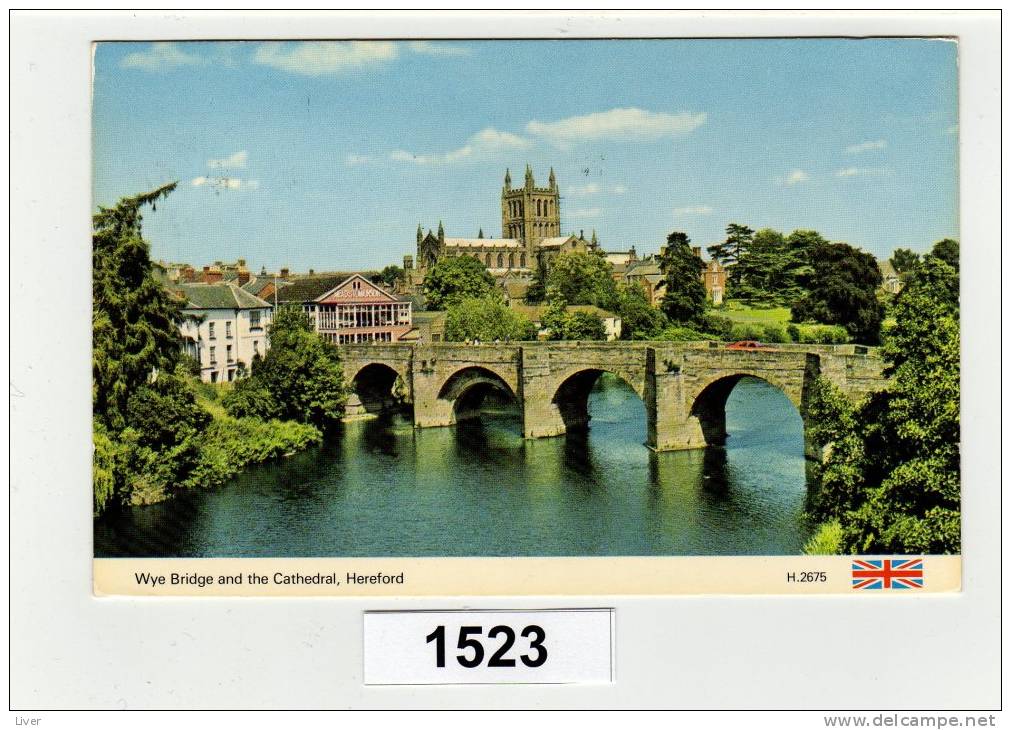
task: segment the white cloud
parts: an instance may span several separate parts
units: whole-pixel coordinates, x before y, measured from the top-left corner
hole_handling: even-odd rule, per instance
[[[678,218],[688,217],[703,216],[709,215],[713,212],[713,208],[707,205],[695,205],[675,208],[673,212],[674,216]]]
[[[785,179],[785,185],[792,186],[810,180],[810,175],[802,169],[794,169],[788,173]]]
[[[611,193],[618,195],[622,195],[627,192],[627,188],[623,185],[616,185],[611,188]]]
[[[637,108],[617,108],[606,111],[565,118],[552,122],[530,121],[526,126],[526,131],[530,134],[544,138],[561,147],[581,140],[603,139],[655,139],[686,134],[691,132],[706,122],[706,113],[687,113],[671,114],[660,112],[653,112]]]
[[[258,189],[260,184],[258,180],[243,180],[239,178],[229,177],[212,177],[200,176],[191,180],[191,184],[196,187],[201,187],[206,186],[214,189],[223,190]]]
[[[847,167],[837,171],[835,176],[844,178],[860,176],[876,176],[887,175],[891,173],[890,168],[869,168]]]
[[[187,53],[180,48],[175,42],[159,42],[151,44],[147,50],[128,54],[120,61],[121,68],[135,68],[147,71],[162,71],[183,66],[202,64],[202,60],[199,56]]]
[[[440,154],[417,154],[402,150],[394,150],[389,156],[391,160],[402,162],[411,162],[421,165],[435,165],[452,163],[508,149],[516,149],[525,147],[529,145],[529,141],[517,135],[489,127],[471,136],[462,147]]]
[[[601,190],[600,186],[595,183],[591,183],[581,186],[576,186],[569,188],[568,195],[575,197],[584,197],[599,194]]]
[[[429,55],[464,56],[471,55],[471,49],[450,43],[442,42],[420,41],[409,42],[408,46],[412,52]]]
[[[211,169],[236,169],[245,168],[248,157],[247,151],[241,150],[225,158],[217,159],[209,159],[206,166]]]
[[[254,62],[292,73],[314,76],[339,73],[395,59],[398,55],[397,43],[384,41],[314,41],[293,43],[265,42],[259,45],[253,57]]]
[[[597,217],[602,213],[602,209],[598,207],[594,207],[590,208],[573,210],[567,213],[567,215],[576,218],[588,218]]]
[[[888,146],[886,140],[865,141],[857,144],[850,145],[844,149],[847,154],[855,154],[875,150],[885,149]]]

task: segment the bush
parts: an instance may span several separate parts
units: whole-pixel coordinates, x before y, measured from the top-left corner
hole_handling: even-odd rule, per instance
[[[266,419],[274,419],[280,417],[281,409],[272,394],[263,382],[256,378],[248,378],[237,382],[234,388],[223,397],[222,403],[228,414],[237,418],[252,417]]]
[[[843,553],[842,544],[843,531],[841,525],[838,521],[834,520],[820,525],[818,531],[804,544],[803,551],[804,555],[837,555]]]
[[[848,332],[844,327],[837,325],[803,325],[799,327],[799,342],[806,344],[843,344],[849,342],[850,337]]]
[[[784,329],[775,325],[767,325],[762,328],[763,334],[762,338],[765,342],[774,343],[784,343],[789,342],[789,337]]]
[[[675,325],[671,325],[664,329],[656,339],[664,341],[680,342],[689,341],[699,341],[709,339],[707,335],[693,328]]]
[[[789,336],[791,342],[795,343],[800,341],[800,331],[799,327],[795,324],[789,324],[786,328],[787,335]]]
[[[730,318],[712,314],[708,314],[703,317],[702,325],[705,331],[713,334],[716,339],[727,340],[731,339],[734,326],[734,322]]]
[[[227,417],[216,420],[206,431],[200,449],[196,465],[183,485],[187,488],[205,488],[219,485],[236,474],[246,465],[263,462],[299,451],[322,441],[322,434],[315,426],[289,421],[268,420],[264,421],[252,418],[232,418]]]

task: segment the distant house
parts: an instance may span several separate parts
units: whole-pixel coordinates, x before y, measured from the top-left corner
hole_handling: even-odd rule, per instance
[[[400,339],[404,340],[424,344],[438,343],[445,341],[446,311],[419,311],[413,313],[413,328]]]
[[[201,379],[206,382],[229,382],[248,373],[255,358],[264,356],[268,348],[267,329],[272,317],[271,304],[230,283],[177,283],[169,286],[170,291],[185,302],[183,309],[185,318],[180,326],[184,351],[199,363]]]
[[[881,288],[886,292],[892,294],[896,294],[900,292],[904,285],[901,276],[895,269],[890,260],[886,259],[876,261],[882,277],[882,283]]]
[[[652,306],[659,307],[666,290],[665,277],[659,265],[659,256],[652,256],[640,260],[631,262],[625,267],[624,282],[635,284],[642,288]],[[718,261],[711,260],[706,262],[701,278],[706,290],[707,298],[714,304],[722,304],[725,295],[727,271]],[[698,257],[701,258],[701,248],[697,247],[693,249]]]
[[[395,342],[401,340],[412,328],[412,301],[409,297],[392,294],[359,274],[345,275],[307,276],[293,279],[291,283],[278,289],[276,295],[279,307],[298,307],[310,316],[316,330],[324,339],[335,344],[374,342]]]

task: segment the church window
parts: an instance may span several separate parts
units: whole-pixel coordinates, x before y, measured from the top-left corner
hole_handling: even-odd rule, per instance
[[[490,253],[487,253],[485,257],[485,263],[486,267],[490,268],[491,266],[492,261],[492,257]]]
[[[509,268],[514,268],[515,264],[514,259],[514,254],[510,253],[509,255],[508,262]]]
[[[540,216],[542,214],[541,211],[541,201],[537,199],[536,204],[536,215]]]
[[[504,261],[503,258],[503,254],[499,253],[497,257],[497,268],[503,268]]]
[[[526,267],[526,257],[525,253],[521,253],[520,256],[520,265],[521,269]]]

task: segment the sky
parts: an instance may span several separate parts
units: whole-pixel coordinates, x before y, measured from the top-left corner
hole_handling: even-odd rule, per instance
[[[448,237],[501,236],[500,196],[505,170],[519,186],[528,163],[542,186],[553,166],[560,187],[562,232],[596,231],[604,249],[655,253],[671,231],[683,231],[699,246],[723,240],[728,222],[779,230],[812,229],[886,259],[897,246],[923,252],[942,237],[958,238],[957,163],[957,45],[951,41],[918,39],[766,39],[760,40],[629,40],[100,43],[95,48],[93,94],[93,201],[96,208],[175,180],[180,184],[167,200],[145,214],[144,231],[154,258],[197,265],[245,258],[252,271],[376,269],[414,253],[416,226],[435,229],[442,220]]]

